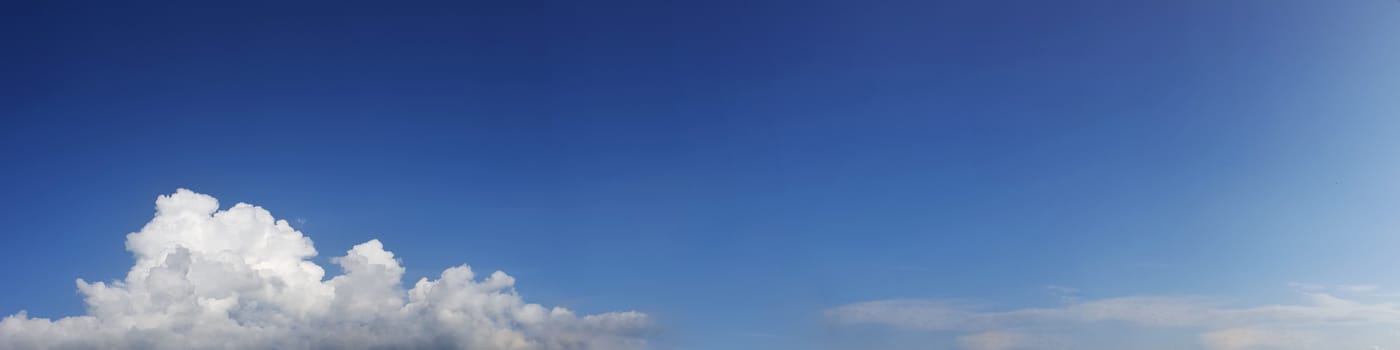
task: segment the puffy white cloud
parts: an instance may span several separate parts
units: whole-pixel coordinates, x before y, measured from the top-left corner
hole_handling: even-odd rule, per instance
[[[437,280],[419,279],[410,290],[403,287],[401,263],[377,239],[354,246],[345,256],[332,259],[345,272],[327,280],[324,268],[308,260],[317,254],[311,240],[261,207],[240,203],[220,212],[216,198],[182,189],[158,199],[155,217],[138,232],[127,235],[126,247],[137,259],[124,280],[109,283],[76,281],[88,307],[87,315],[58,319],[30,318],[24,311],[0,320],[0,349],[92,349],[292,348],[421,349],[426,348],[546,350],[551,349],[635,349],[644,347],[650,323],[646,315],[632,311],[579,316],[568,309],[525,303],[513,289],[515,279],[499,270],[480,280],[468,265],[447,268]]]
[[[959,335],[959,342],[963,349],[1095,349],[1136,348],[1142,338],[1126,337],[1119,345],[1095,330],[1118,329],[1117,333],[1151,333],[1161,337],[1188,337],[1181,343],[1191,343],[1202,349],[1221,350],[1265,349],[1362,349],[1400,346],[1400,337],[1393,336],[1400,327],[1400,304],[1388,302],[1367,303],[1339,297],[1323,292],[1330,289],[1343,291],[1356,289],[1347,287],[1330,288],[1315,286],[1298,291],[1305,301],[1299,304],[1240,307],[1212,298],[1142,296],[1080,301],[1056,307],[989,311],[962,302],[908,299],[871,301],[847,305],[827,310],[828,318],[840,324],[876,324],[914,330],[941,332]],[[1063,338],[1080,333],[1081,339]],[[1370,292],[1379,288],[1365,288]]]

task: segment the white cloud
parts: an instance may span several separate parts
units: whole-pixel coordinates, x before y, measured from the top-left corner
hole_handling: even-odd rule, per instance
[[[1278,348],[1301,347],[1311,343],[1306,335],[1300,333],[1282,332],[1274,330],[1247,328],[1232,328],[1208,332],[1201,335],[1201,341],[1205,348],[1212,350],[1238,350],[1264,348]]]
[[[1353,293],[1374,293],[1380,290],[1379,286],[1371,285],[1344,285],[1336,287],[1341,290]]]
[[[958,335],[962,348],[972,350],[987,349],[1134,348],[1137,343],[1113,344],[1095,330],[1127,328],[1164,337],[1191,337],[1182,342],[1213,350],[1274,349],[1367,349],[1377,346],[1400,347],[1400,337],[1393,336],[1400,328],[1400,303],[1364,303],[1317,292],[1299,292],[1306,301],[1300,304],[1235,307],[1216,298],[1141,296],[1082,301],[1056,307],[989,311],[963,303],[937,300],[882,300],[845,305],[826,311],[830,319],[841,324],[877,324],[913,330],[943,332]],[[1078,339],[1064,339],[1051,343],[1038,336],[1058,336],[1079,334],[1081,330],[1088,334]],[[1129,337],[1131,341],[1141,341],[1142,337]]]
[[[99,348],[130,349],[249,348],[453,348],[491,350],[504,349],[638,349],[651,325],[646,315],[631,311],[578,316],[569,310],[525,303],[514,290],[514,278],[499,270],[480,280],[468,265],[449,268],[436,280],[421,279],[406,291],[400,281],[405,268],[377,239],[358,245],[334,260],[345,272],[326,281],[324,268],[308,260],[317,254],[311,240],[262,208],[241,203],[221,212],[215,198],[183,189],[158,199],[156,216],[138,232],[127,235],[126,247],[137,259],[124,280],[109,283],[76,281],[88,307],[87,315],[58,319],[30,318],[24,311],[0,320],[0,349]]]
[[[1023,334],[1010,331],[990,331],[975,334],[965,335],[958,338],[958,342],[963,349],[974,350],[1011,350],[1025,347],[1034,344]]]

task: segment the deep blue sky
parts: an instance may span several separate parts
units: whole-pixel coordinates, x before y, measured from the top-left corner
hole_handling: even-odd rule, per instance
[[[515,275],[526,300],[594,312],[634,308],[657,316],[665,328],[661,343],[688,349],[802,349],[834,341],[820,318],[823,309],[859,301],[893,298],[968,298],[1015,306],[1050,303],[1044,285],[1072,286],[1098,296],[1180,293],[1272,300],[1291,282],[1398,284],[1400,214],[1400,3],[1377,0],[1316,1],[1244,0],[1104,1],[483,2],[412,5],[360,2],[314,4],[124,5],[55,2],[4,4],[0,15],[0,219],[7,248],[0,258],[0,312],[52,317],[83,313],[72,279],[120,279],[131,261],[121,242],[150,218],[154,197],[184,187],[215,196],[226,206],[242,201],[264,206],[314,239],[324,262],[359,242],[378,237],[404,261],[410,280],[462,262]]]

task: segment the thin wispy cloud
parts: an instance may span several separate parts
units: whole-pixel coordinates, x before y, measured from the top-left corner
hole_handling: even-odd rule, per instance
[[[0,320],[0,349],[60,349],[337,348],[460,348],[490,350],[523,349],[630,349],[643,347],[650,322],[645,314],[629,311],[580,316],[564,308],[527,303],[514,290],[515,279],[499,270],[481,277],[466,264],[444,270],[438,279],[422,278],[405,290],[401,282],[405,267],[376,239],[355,246],[343,256],[331,259],[345,271],[327,280],[324,269],[308,259],[318,254],[310,239],[261,207],[240,203],[221,211],[215,198],[183,189],[157,200],[155,217],[140,230],[127,236],[126,247],[137,259],[124,280],[109,282],[76,281],[88,307],[87,315],[52,320],[19,313]]]
[[[1143,332],[1160,332],[1169,337],[1187,337],[1201,349],[1222,350],[1265,349],[1298,349],[1345,348],[1368,349],[1372,347],[1390,348],[1400,346],[1400,338],[1389,331],[1400,326],[1400,304],[1389,302],[1367,303],[1312,290],[1374,291],[1379,287],[1355,288],[1350,286],[1332,287],[1309,285],[1298,292],[1303,301],[1295,304],[1237,306],[1220,298],[1163,296],[1137,296],[1068,302],[1062,306],[992,310],[957,301],[913,299],[882,300],[850,304],[827,310],[828,319],[839,324],[873,324],[925,332],[942,332],[958,337],[960,346],[966,350],[1053,349],[1104,349],[1103,339],[1091,343],[1088,337],[1074,337],[1078,330],[1096,327],[1125,327]],[[1137,343],[1110,344],[1119,348],[1131,347]]]

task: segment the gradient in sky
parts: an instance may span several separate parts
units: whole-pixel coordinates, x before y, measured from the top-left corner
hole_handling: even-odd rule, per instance
[[[134,261],[126,237],[153,220],[153,200],[183,187],[218,198],[224,210],[241,201],[259,206],[313,240],[328,279],[341,273],[332,257],[375,238],[401,262],[403,286],[469,262],[480,277],[506,270],[526,302],[566,307],[584,315],[637,310],[654,325],[632,332],[654,349],[1400,349],[1400,175],[1400,2],[1379,0],[836,1],[329,3],[160,4],[91,2],[9,2],[0,7],[0,213],[6,250],[0,257],[0,314],[55,319],[92,313],[73,281],[121,281]],[[0,343],[27,334],[0,328]]]

